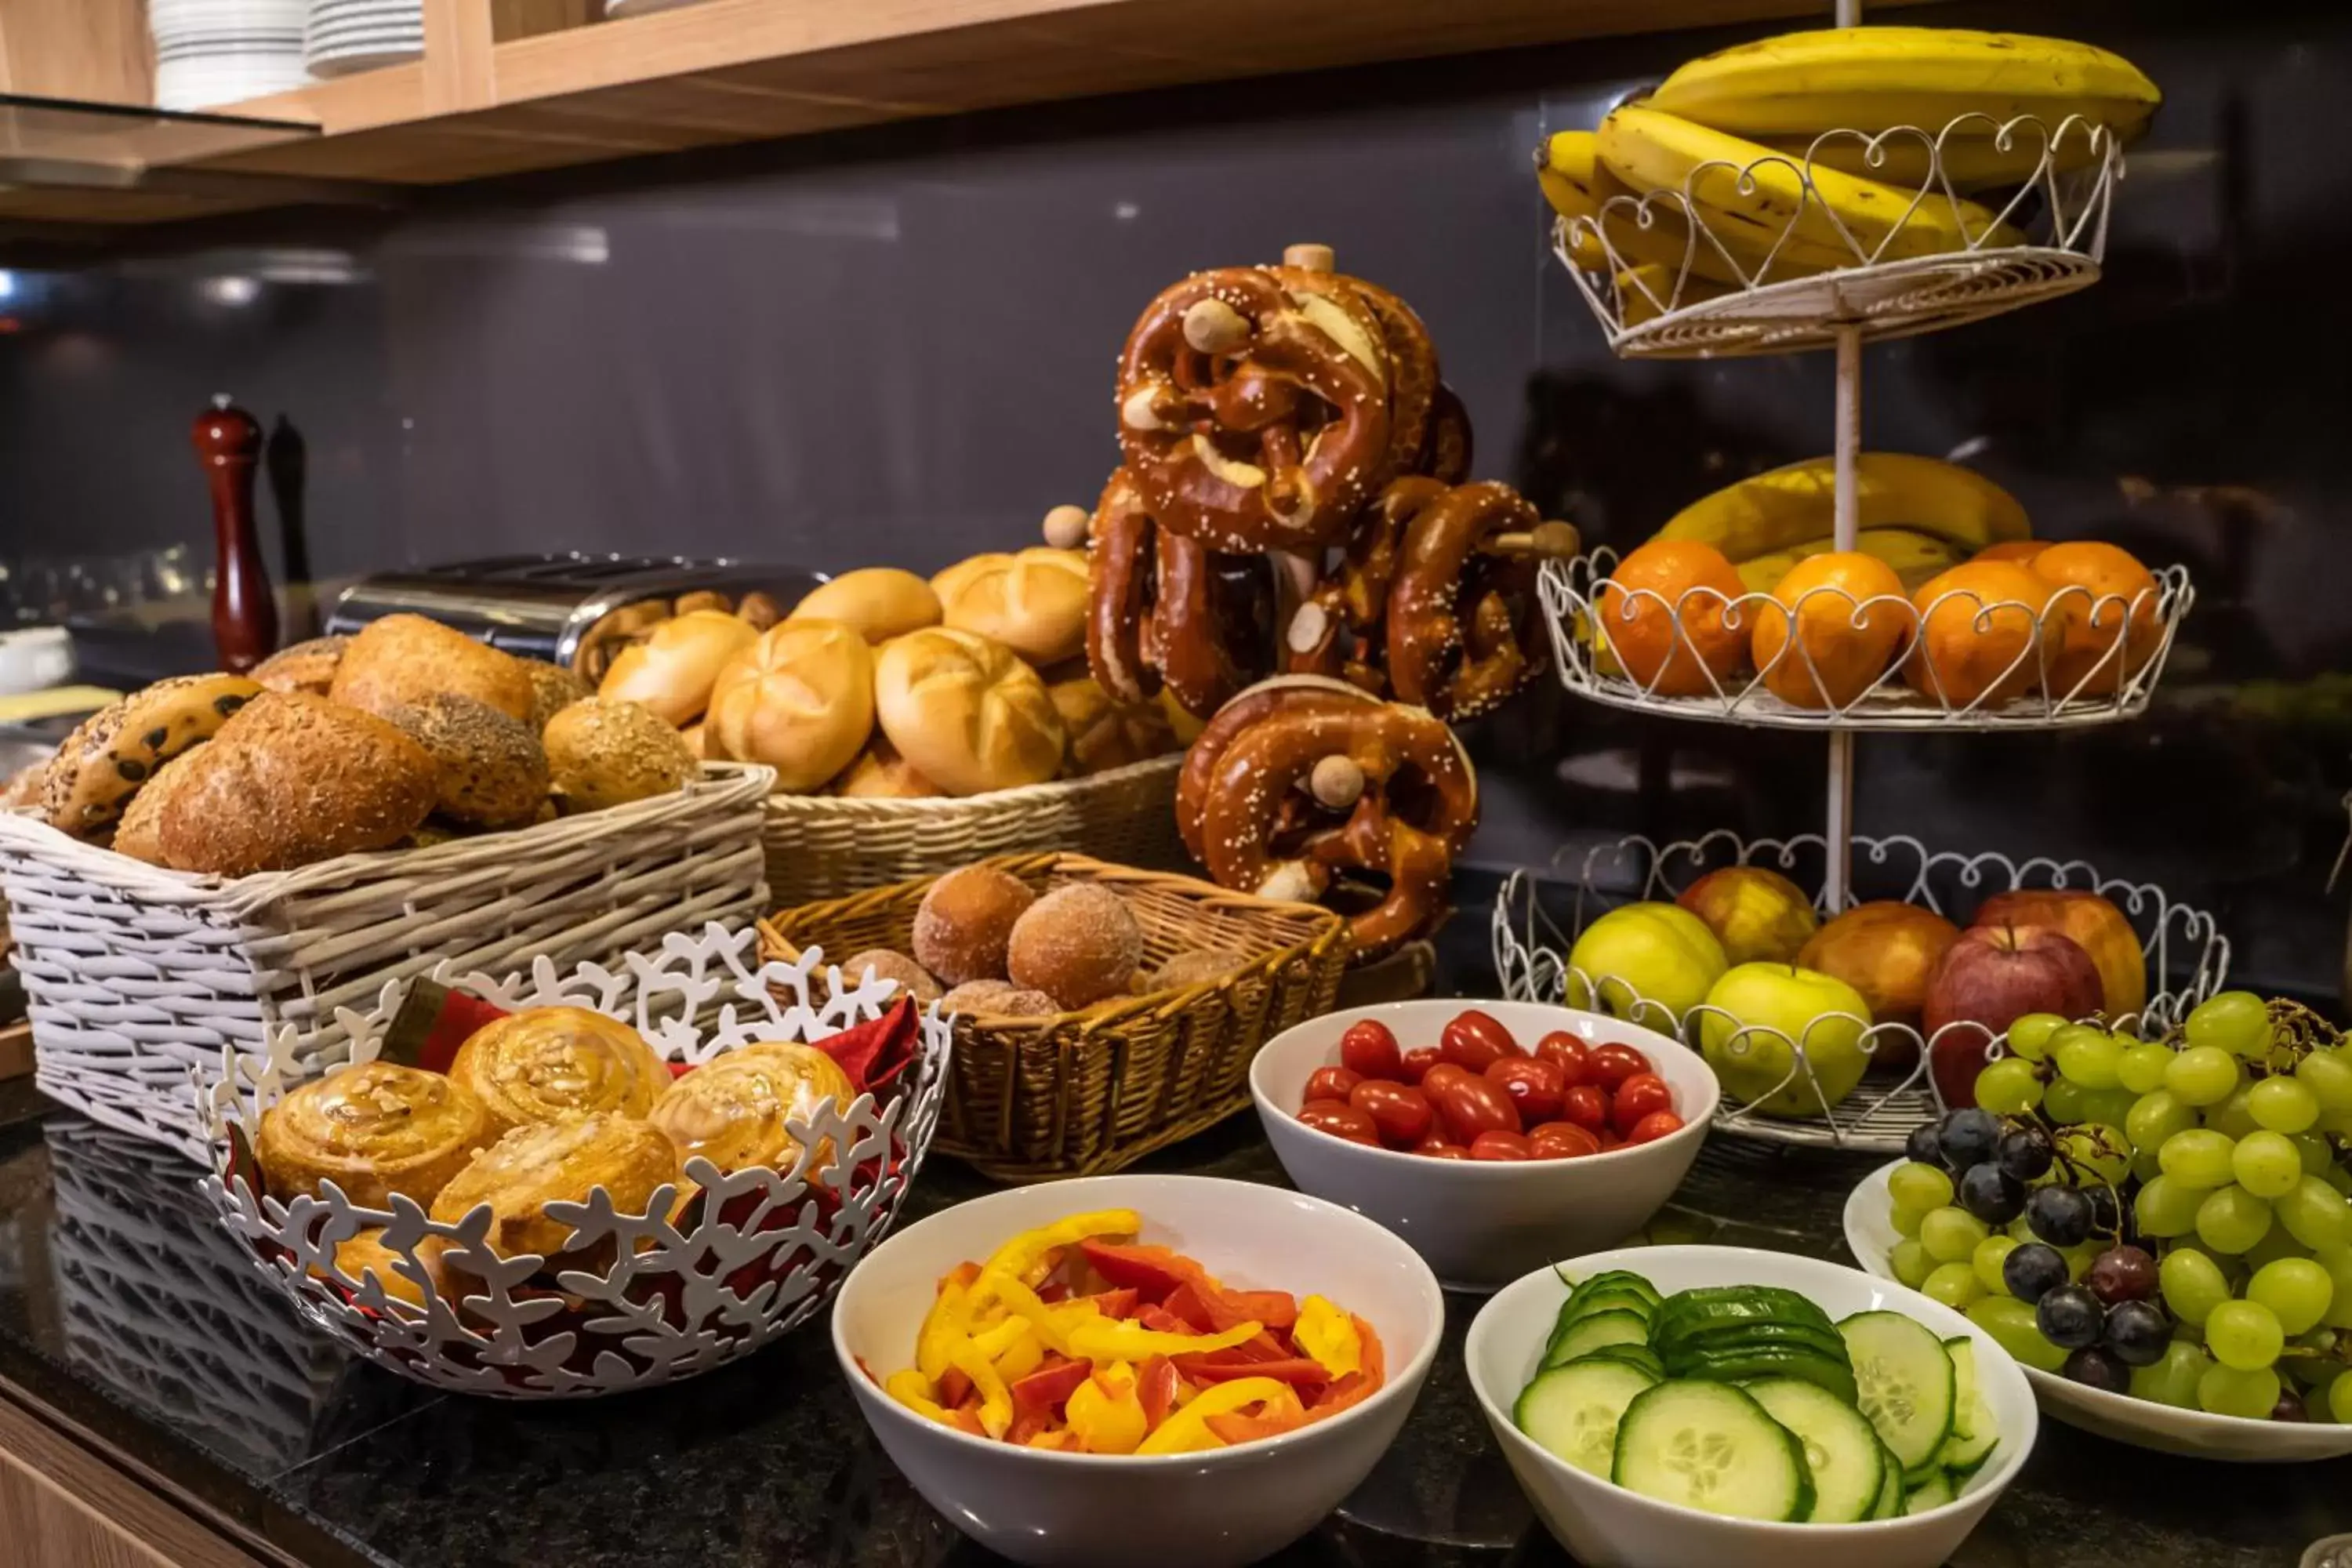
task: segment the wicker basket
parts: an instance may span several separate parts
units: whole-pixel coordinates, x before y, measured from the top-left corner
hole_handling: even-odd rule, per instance
[[[1145,932],[1147,966],[1187,949],[1218,948],[1246,955],[1248,965],[1221,981],[1045,1018],[956,1019],[950,1089],[935,1145],[1000,1181],[1020,1182],[1112,1172],[1248,1107],[1248,1065],[1264,1041],[1301,1020],[1331,1009],[1349,948],[1343,921],[1327,910],[1233,893],[1189,878],[1114,865],[1077,855],[1041,854],[992,862],[1040,890],[1071,881],[1097,881],[1122,896]],[[764,956],[787,961],[810,945],[844,957],[874,947],[908,951],[915,911],[930,884],[927,879],[782,911],[761,923]]]
[[[455,971],[499,972],[543,954],[562,963],[607,960],[709,920],[746,921],[765,907],[759,811],[774,776],[769,768],[724,763],[684,791],[596,813],[413,850],[343,857],[300,868],[230,879],[162,869],[72,838],[26,813],[0,813],[0,869],[34,1030],[38,1088],[105,1124],[205,1157],[205,1135],[190,1103],[190,1073],[217,1074],[225,1047],[257,1056],[276,1028],[299,1030],[304,1075],[341,1058],[351,1020],[337,1012],[373,1006],[385,983],[449,963]]]
[[[1187,864],[1174,825],[1175,782],[1182,760],[1180,752],[1083,778],[1015,788],[965,798],[874,799],[780,794],[769,798],[764,841],[771,893],[777,905],[789,907],[938,874],[984,858],[1045,850],[1067,850],[1117,864],[1167,868]]]

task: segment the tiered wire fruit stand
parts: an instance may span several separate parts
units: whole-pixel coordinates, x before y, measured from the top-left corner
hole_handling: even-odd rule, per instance
[[[1604,551],[1544,566],[1540,588],[1563,684],[1608,706],[1700,721],[1823,731],[1829,778],[1822,835],[1744,843],[1729,833],[1663,847],[1631,838],[1583,857],[1576,910],[1565,921],[1539,906],[1535,879],[1515,877],[1494,911],[1495,958],[1507,995],[1544,1000],[1631,993],[1623,980],[1570,970],[1565,956],[1585,922],[1612,902],[1663,897],[1721,864],[1759,865],[1791,873],[1826,915],[1854,905],[1857,851],[1880,891],[1966,921],[1964,896],[2021,888],[2086,889],[2109,897],[2130,918],[2147,950],[2158,987],[2139,1017],[2110,1023],[2165,1027],[2221,985],[2230,952],[2209,914],[2176,904],[2158,888],[2107,879],[2084,862],[1932,853],[1914,839],[1856,839],[1852,829],[1855,738],[1864,731],[2053,730],[2118,721],[2144,712],[2194,595],[2186,573],[2172,568],[2132,595],[2063,587],[2044,604],[1985,602],[1970,592],[1944,593],[1926,604],[1816,585],[1784,605],[1769,595],[1691,587],[1670,602],[1651,588],[1611,586],[1614,554]],[[1861,524],[1862,346],[1961,325],[2078,290],[2098,279],[2123,153],[2110,128],[2077,114],[2059,121],[1967,114],[1940,126],[1827,132],[1805,147],[1746,163],[1699,162],[1676,187],[1609,195],[1589,215],[1554,220],[1554,249],[1621,357],[1664,360],[1835,351],[1832,549],[1854,551]],[[1895,1152],[1912,1128],[1941,1112],[1927,1041],[1909,1025],[1828,1016],[1808,1029],[1858,1026],[1874,1060],[1916,1059],[1903,1077],[1884,1064],[1842,1105],[1816,1084],[1803,1038],[1737,1022],[1727,1050],[1757,1065],[1788,1063],[1777,1090],[1718,1110],[1725,1128],[1768,1140]],[[1801,627],[1811,613],[1855,628],[1892,626],[1896,652],[1875,679],[1858,683],[1817,668]],[[2015,644],[2009,664],[1956,690],[1924,654],[1923,632],[1955,618]],[[1865,234],[1848,225],[1821,188],[1854,172],[1918,189],[1908,208]],[[1717,672],[1702,646],[1769,615],[1790,629],[1777,654],[1745,679]],[[1990,154],[2025,176],[2005,202],[1988,209],[1961,195],[1967,163]],[[1648,659],[1623,658],[1616,639],[1638,617],[1647,622]],[[1760,192],[1788,211],[1777,232],[1748,216]],[[1926,207],[1941,230],[1933,247],[1905,233]],[[1766,1115],[1759,1102],[1795,1100],[1818,1109],[1816,1116]],[[1859,0],[1838,0],[1837,26],[1859,25]],[[1978,1025],[1948,1025],[1974,1032],[1990,1058],[2003,1043]],[[1698,1039],[1706,1007],[1681,1017],[1685,1037]],[[1657,657],[1659,626],[1673,631],[1665,657]],[[2187,978],[2165,990],[2178,963]]]

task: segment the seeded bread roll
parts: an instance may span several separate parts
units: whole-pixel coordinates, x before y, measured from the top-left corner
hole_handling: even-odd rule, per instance
[[[1094,883],[1072,883],[1047,893],[1026,910],[1013,928],[1006,954],[1007,974],[1014,985],[1045,992],[1068,1009],[1082,1008],[1102,999],[1129,991],[1143,953],[1143,933],[1122,900],[1108,889]]]
[[[267,689],[281,692],[299,692],[320,697],[327,696],[351,637],[339,635],[313,638],[289,646],[272,655],[250,672],[251,679]]]
[[[539,738],[523,724],[470,698],[440,692],[386,716],[434,757],[437,772],[436,811],[454,822],[479,827],[500,828],[530,822],[547,794],[550,781],[548,758]]]
[[[223,673],[174,678],[155,683],[88,718],[70,734],[49,763],[43,784],[43,805],[50,825],[78,836],[91,837],[115,825],[136,792],[168,761],[216,734],[262,688],[247,678]]]
[[[677,791],[695,776],[698,765],[677,731],[640,704],[596,697],[575,703],[560,711],[548,724],[543,738],[552,793],[566,816],[598,810]]]
[[[912,927],[912,952],[918,963],[949,985],[1004,978],[1006,950],[1014,925],[1034,900],[1034,895],[1021,880],[994,867],[974,864],[940,877],[919,903]]]
[[[554,714],[568,706],[593,695],[593,688],[575,672],[558,665],[536,659],[520,660],[531,684],[533,696],[530,712],[524,721],[533,736],[541,735]]]
[[[401,708],[415,706],[429,696],[445,692],[471,697],[516,720],[527,721],[533,710],[534,687],[523,661],[424,616],[401,613],[373,622],[351,639],[328,694],[334,701],[384,716]]]

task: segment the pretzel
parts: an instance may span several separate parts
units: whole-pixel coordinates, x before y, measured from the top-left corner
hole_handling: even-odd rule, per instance
[[[1126,344],[1118,383],[1121,447],[1146,503],[1160,527],[1223,552],[1313,549],[1335,543],[1383,477],[1391,437],[1385,342],[1368,306],[1333,291],[1286,289],[1273,268],[1230,268],[1196,274],[1165,290],[1148,306]]]
[[[1438,373],[1435,351],[1426,326],[1410,306],[1395,294],[1364,279],[1286,265],[1274,270],[1289,291],[1322,293],[1350,311],[1360,311],[1378,336],[1384,356],[1389,401],[1390,437],[1386,457],[1367,494],[1376,494],[1390,479],[1413,471],[1426,436]]]
[[[1157,585],[1143,646],[1175,701],[1198,718],[1214,714],[1234,694],[1265,674],[1272,640],[1270,595],[1262,563],[1221,557],[1195,540],[1162,530],[1156,536]]]
[[[1391,703],[1338,704],[1273,713],[1246,727],[1223,751],[1204,795],[1202,831],[1211,876],[1223,886],[1274,898],[1315,900],[1328,891],[1336,873],[1351,868],[1387,879],[1388,888],[1377,904],[1349,918],[1350,933],[1359,955],[1376,955],[1434,929],[1447,911],[1446,893],[1454,858],[1466,843],[1478,817],[1475,777],[1450,729],[1426,712]],[[1336,757],[1360,780],[1360,791],[1339,828],[1313,836],[1296,854],[1285,856],[1276,845],[1276,829],[1297,788]]]
[[[1092,676],[1104,691],[1121,703],[1141,702],[1156,695],[1161,681],[1145,653],[1145,633],[1153,583],[1154,525],[1128,471],[1123,468],[1113,472],[1093,513],[1086,658]]]
[[[1209,786],[1227,748],[1243,733],[1273,714],[1372,704],[1378,700],[1346,683],[1307,676],[1285,676],[1260,683],[1230,700],[1209,720],[1188,751],[1177,782],[1175,814],[1180,835],[1194,861],[1207,863],[1202,820]]]
[[[1360,518],[1339,565],[1324,577],[1285,630],[1285,668],[1337,677],[1380,695],[1386,690],[1386,679],[1379,667],[1384,652],[1381,631],[1400,554],[1405,522],[1418,509],[1443,493],[1444,487],[1432,479],[1412,477],[1392,481]]]
[[[1411,470],[1433,478],[1447,485],[1459,485],[1468,481],[1474,452],[1473,430],[1465,405],[1450,386],[1440,382],[1435,389],[1421,451]]]
[[[1490,481],[1444,489],[1419,505],[1405,526],[1403,548],[1390,596],[1385,632],[1389,675],[1398,700],[1426,708],[1443,720],[1465,719],[1493,709],[1511,695],[1539,667],[1530,628],[1537,564],[1530,556],[1486,556],[1480,548],[1502,532],[1530,533],[1541,519],[1534,507],[1507,486]]]

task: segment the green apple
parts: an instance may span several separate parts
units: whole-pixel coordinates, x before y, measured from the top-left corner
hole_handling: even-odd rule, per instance
[[[1823,1100],[1834,1107],[1853,1092],[1869,1062],[1861,1042],[1872,1016],[1867,1003],[1853,986],[1831,975],[1783,963],[1752,962],[1728,969],[1707,993],[1699,1020],[1701,1050],[1728,1096],[1769,1114],[1819,1116]],[[1813,1081],[1794,1074],[1792,1042],[1802,1045]]]
[[[1676,1033],[1682,1014],[1703,1000],[1728,966],[1722,946],[1702,920],[1672,903],[1650,901],[1626,905],[1604,914],[1585,930],[1570,951],[1569,1005],[1589,1009],[1594,1005],[1593,987],[1598,986],[1598,1005],[1609,1014],[1670,1034]]]

